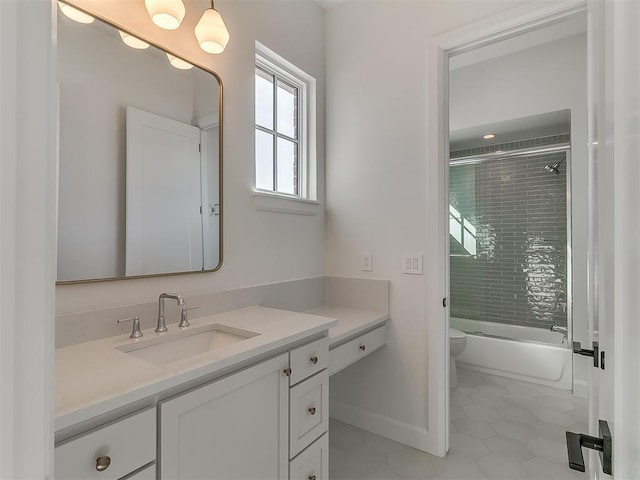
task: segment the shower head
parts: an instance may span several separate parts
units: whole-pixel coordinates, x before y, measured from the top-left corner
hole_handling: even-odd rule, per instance
[[[555,163],[554,165],[545,165],[545,170],[555,173],[557,175],[561,174],[560,173],[559,168],[558,170],[559,163]]]
[[[547,164],[544,168],[549,172],[555,173],[557,175],[561,174],[559,168],[560,164],[565,160],[563,159],[558,162],[557,162],[552,165]]]

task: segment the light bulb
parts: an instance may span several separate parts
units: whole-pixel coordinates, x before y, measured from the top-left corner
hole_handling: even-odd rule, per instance
[[[179,69],[183,70],[187,70],[193,68],[192,64],[185,61],[168,53],[166,54],[172,66]]]
[[[119,33],[122,40],[126,45],[135,49],[140,49],[140,50],[149,48],[150,45],[146,42],[145,42],[134,36],[119,30]]]
[[[203,14],[195,28],[195,34],[200,46],[205,52],[213,54],[219,54],[223,52],[230,38],[229,33],[223,20],[219,12],[213,8],[209,8]]]
[[[182,0],[145,0],[145,6],[153,22],[159,27],[168,30],[173,30],[179,27],[185,15],[186,9]]]
[[[58,5],[63,14],[69,18],[77,22],[84,24],[90,24],[94,22],[95,18],[65,3],[58,1]]]

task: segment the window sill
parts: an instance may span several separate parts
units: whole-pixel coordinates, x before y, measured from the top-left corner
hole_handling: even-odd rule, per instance
[[[254,191],[253,194],[255,207],[257,211],[262,211],[280,213],[314,216],[318,214],[322,207],[321,203],[317,201],[260,191]]]

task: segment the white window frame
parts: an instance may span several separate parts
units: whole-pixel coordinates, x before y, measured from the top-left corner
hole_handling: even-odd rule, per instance
[[[278,211],[285,213],[295,213],[307,215],[315,215],[317,209],[313,207],[321,205],[317,201],[317,181],[315,148],[316,144],[315,119],[316,107],[316,82],[314,78],[263,45],[256,41],[255,66],[273,75],[277,78],[298,89],[298,196],[270,190],[255,188],[254,193],[257,210]],[[255,170],[256,165],[254,155],[254,187],[256,179]],[[254,112],[254,135],[258,126],[255,122]],[[289,202],[285,205],[282,201],[278,202],[278,198]],[[278,138],[277,133],[274,140]]]

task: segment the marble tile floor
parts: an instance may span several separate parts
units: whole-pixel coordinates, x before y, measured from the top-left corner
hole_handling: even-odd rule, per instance
[[[451,391],[451,433],[449,454],[444,458],[436,457],[401,444],[331,419],[330,424],[330,466],[329,479],[334,480],[390,480],[493,479],[566,480],[587,479],[587,475],[568,469],[564,432],[568,430],[587,432],[587,401],[572,396],[570,392],[463,369],[458,369],[459,386]]]

